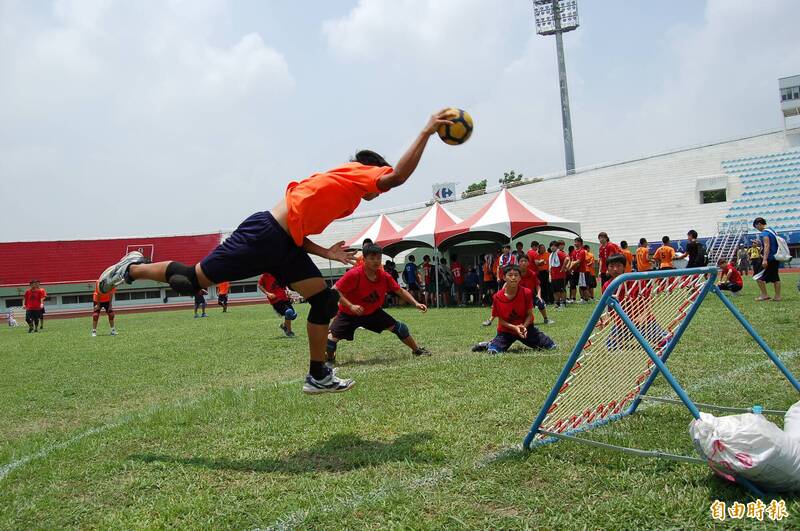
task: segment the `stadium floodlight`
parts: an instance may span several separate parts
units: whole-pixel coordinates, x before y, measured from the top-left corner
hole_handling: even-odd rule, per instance
[[[575,30],[579,24],[577,6],[577,0],[533,0],[534,15],[537,33],[544,36],[551,35],[556,35],[560,90],[561,94],[562,124],[565,148],[566,174],[573,174],[575,170],[575,165],[567,82],[562,35],[565,32]]]

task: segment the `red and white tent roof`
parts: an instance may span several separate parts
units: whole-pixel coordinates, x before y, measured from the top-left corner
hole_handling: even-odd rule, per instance
[[[383,245],[389,254],[420,246],[438,247],[441,242],[440,234],[447,228],[461,222],[460,218],[451,213],[439,203],[435,203],[416,220],[401,230],[395,240],[378,242],[379,245]]]
[[[368,238],[377,243],[383,241],[397,241],[399,238],[398,234],[402,227],[385,215],[381,214],[363,231],[346,243],[346,247],[352,248],[361,247],[363,240]]]
[[[466,220],[442,230],[437,236],[438,244],[445,243],[451,245],[472,239],[483,239],[508,241],[522,234],[545,230],[564,231],[580,234],[580,223],[572,221],[544,212],[529,205],[504,188],[499,194]]]

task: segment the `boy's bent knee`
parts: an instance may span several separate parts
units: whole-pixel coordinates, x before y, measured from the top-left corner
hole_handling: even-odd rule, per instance
[[[327,287],[323,290],[307,299],[311,307],[308,316],[308,322],[314,324],[323,325],[327,325],[333,317],[337,314],[338,310],[339,292]]]

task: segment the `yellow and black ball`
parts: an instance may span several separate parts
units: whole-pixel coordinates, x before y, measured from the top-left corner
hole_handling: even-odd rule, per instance
[[[473,129],[473,120],[469,113],[461,109],[452,108],[448,110],[451,111],[452,117],[448,118],[454,123],[451,125],[441,125],[437,132],[441,139],[446,143],[452,145],[460,145],[467,141],[471,136]]]

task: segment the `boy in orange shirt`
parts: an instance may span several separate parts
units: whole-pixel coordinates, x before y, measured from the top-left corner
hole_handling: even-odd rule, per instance
[[[673,262],[675,255],[675,250],[670,245],[670,239],[667,235],[662,238],[662,246],[658,248],[653,255],[653,259],[660,264],[658,268],[664,270],[667,269],[675,269]]]
[[[101,310],[105,310],[111,328],[110,335],[116,336],[117,332],[115,326],[115,313],[112,307],[112,300],[116,290],[114,287],[109,293],[101,293],[98,288],[98,284],[96,281],[96,286],[93,295],[93,302],[92,325],[91,337],[97,337],[97,323],[98,323]]]
[[[633,253],[629,250],[627,241],[623,240],[620,243],[621,253],[625,258],[626,262],[624,268],[624,273],[629,273],[633,270],[632,266],[634,258]]]
[[[326,249],[310,241],[307,236],[322,233],[329,224],[352,213],[362,200],[372,200],[379,195],[405,183],[417,167],[429,139],[441,125],[452,125],[453,112],[445,109],[432,115],[394,169],[377,153],[367,150],[359,151],[351,162],[288,185],[284,196],[271,210],[254,214],[248,218],[221,244],[198,264],[186,265],[171,260],[149,265],[140,252],[131,252],[101,275],[99,286],[101,292],[107,292],[124,282],[146,279],[169,283],[173,290],[181,294],[190,295],[215,283],[245,279],[269,272],[281,283],[300,293],[310,304],[307,326],[310,355],[309,371],[302,389],[307,394],[348,391],[356,384],[352,379],[341,379],[325,365],[328,325],[338,310],[338,292],[329,288],[308,253],[352,265],[354,252],[346,249],[343,242],[338,242]]]
[[[228,296],[230,289],[230,282],[222,282],[217,285],[217,293],[218,305],[223,308],[223,313],[227,313],[228,301]]]
[[[588,245],[584,245],[584,249],[586,253],[586,275],[587,290],[590,300],[594,302],[594,291],[597,286],[597,283],[595,271],[595,258]]]
[[[652,263],[649,251],[649,246],[646,238],[640,238],[638,247],[636,253],[636,257],[637,271],[642,272],[648,271],[652,269]]]

